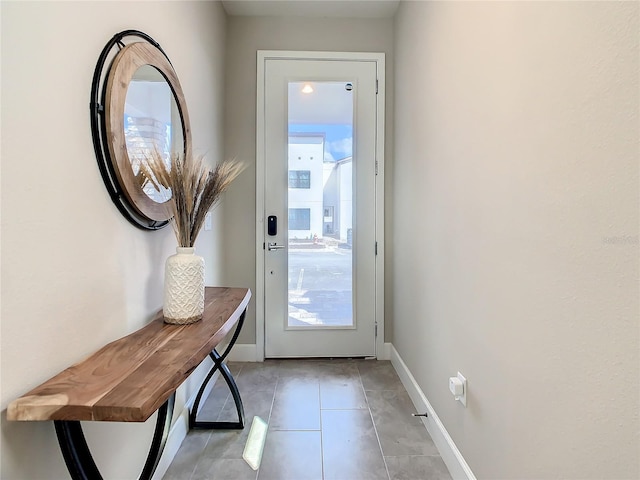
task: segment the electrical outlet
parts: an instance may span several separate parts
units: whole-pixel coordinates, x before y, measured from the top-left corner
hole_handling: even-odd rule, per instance
[[[467,381],[465,377],[459,372],[458,372],[456,377],[449,377],[449,388],[451,392],[454,396],[456,401],[460,401],[466,408],[467,398],[466,399],[467,392]]]
[[[212,213],[210,212],[208,212],[205,217],[205,222],[204,229],[205,231],[209,231],[212,230]]]

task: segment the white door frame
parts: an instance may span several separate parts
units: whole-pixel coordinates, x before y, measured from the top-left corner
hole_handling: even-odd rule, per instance
[[[263,361],[265,357],[265,318],[264,245],[265,193],[264,189],[265,173],[265,61],[271,59],[283,59],[349,61],[375,61],[377,65],[378,93],[376,100],[377,121],[376,132],[376,188],[375,198],[376,220],[375,231],[377,246],[377,254],[375,258],[375,289],[376,295],[375,310],[376,332],[376,358],[384,358],[384,253],[385,249],[384,234],[384,141],[385,119],[385,53],[333,52],[282,51],[257,51],[256,147],[256,290],[255,294],[256,310],[256,361]]]

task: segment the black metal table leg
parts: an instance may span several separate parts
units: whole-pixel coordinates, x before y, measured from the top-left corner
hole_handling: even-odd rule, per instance
[[[244,415],[244,409],[238,388],[232,375],[224,361],[236,342],[245,319],[246,309],[240,317],[230,343],[221,355],[215,349],[209,354],[214,363],[199,390],[189,417],[189,425],[191,429],[243,429],[245,420]],[[197,415],[202,397],[207,385],[217,370],[221,372],[220,373],[225,380],[230,390],[234,400],[238,417],[238,422],[227,422],[201,421],[197,420]]]
[[[59,443],[66,465],[73,480],[99,480],[103,478],[92,456],[88,446],[79,421],[69,421],[55,420],[54,424]],[[154,434],[149,452],[139,480],[150,480],[158,464],[167,440],[173,414],[175,399],[175,392],[159,409]]]

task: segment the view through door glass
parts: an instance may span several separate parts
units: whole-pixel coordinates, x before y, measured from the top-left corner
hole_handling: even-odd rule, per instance
[[[288,329],[333,327],[354,328],[353,303],[353,263],[354,231],[353,214],[354,210],[353,181],[353,85],[349,82],[307,82],[297,81],[288,83]]]

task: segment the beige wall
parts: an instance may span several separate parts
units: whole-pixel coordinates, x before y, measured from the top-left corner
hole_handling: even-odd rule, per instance
[[[111,202],[99,174],[92,145],[88,108],[93,70],[103,45],[117,32],[132,28],[144,31],[156,39],[168,53],[181,80],[189,108],[195,148],[216,158],[222,155],[223,71],[226,15],[218,2],[1,2],[2,77],[2,141],[1,145],[2,233],[1,267],[2,465],[2,479],[39,479],[68,478],[51,423],[6,422],[6,406],[10,401],[105,344],[144,325],[162,304],[163,264],[176,245],[170,227],[159,232],[143,232],[130,225]],[[141,467],[149,445],[153,424],[143,425],[89,425],[88,438],[107,478],[134,478]],[[196,248],[207,261],[207,284],[220,283],[222,262],[218,212],[212,232],[203,232]],[[177,411],[198,382],[192,378],[179,392]]]
[[[226,88],[225,117],[226,121],[225,156],[245,160],[250,165],[246,175],[232,186],[228,193],[224,207],[225,223],[225,280],[229,285],[248,286],[255,292],[255,216],[256,100],[257,50],[294,50],[384,52],[386,56],[387,104],[387,118],[390,118],[393,102],[393,23],[392,19],[367,19],[248,17],[229,17],[227,43]],[[255,344],[255,310],[250,310],[239,343]],[[392,126],[387,119],[386,145],[387,177],[391,179]]]
[[[396,75],[394,211],[391,219],[393,233],[394,343],[478,479],[510,478],[618,479],[639,477],[639,266],[638,247],[639,199],[639,99],[638,2],[402,2],[395,23]],[[446,381],[459,370],[468,378],[468,408],[454,401]]]

